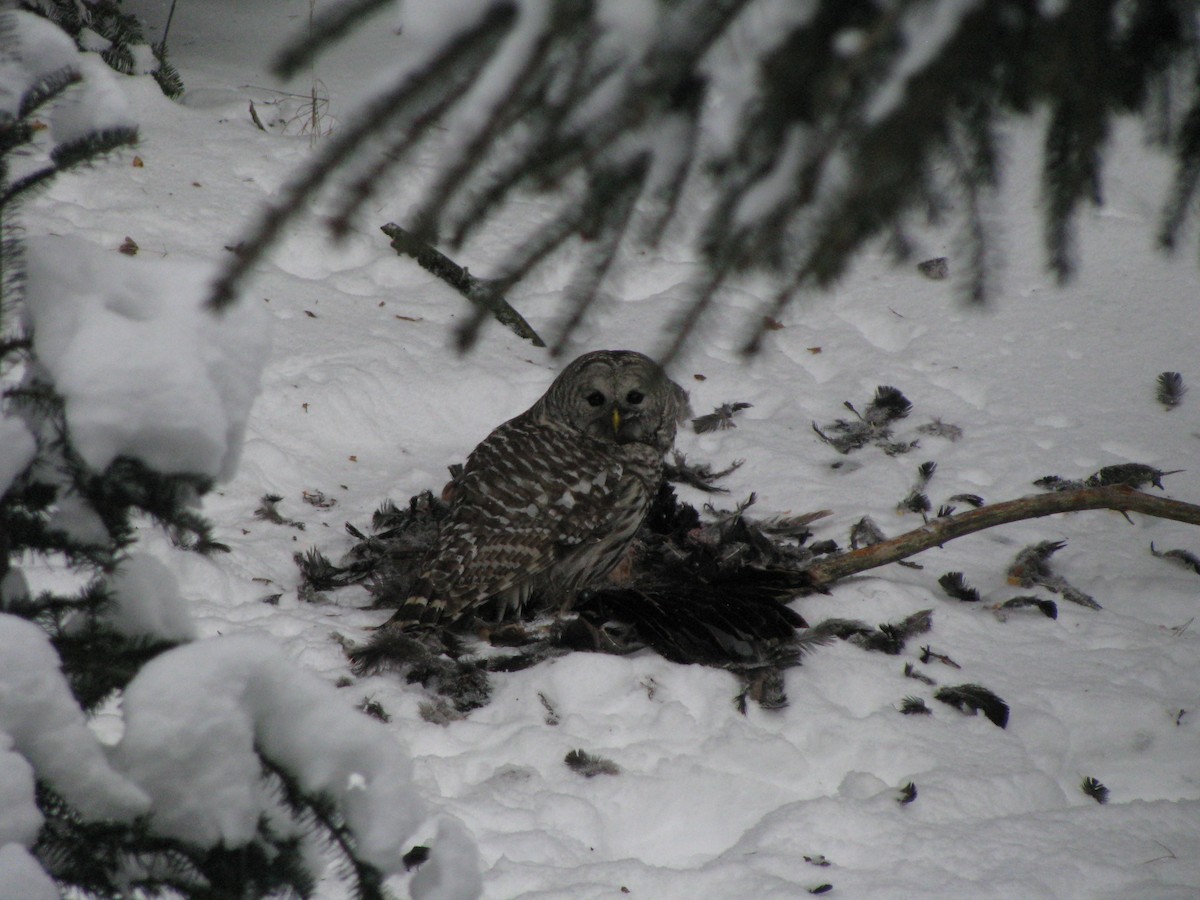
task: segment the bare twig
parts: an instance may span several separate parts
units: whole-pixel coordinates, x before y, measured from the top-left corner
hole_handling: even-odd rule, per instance
[[[409,232],[394,223],[389,223],[381,226],[381,231],[391,239],[391,245],[398,254],[411,256],[423,268],[447,283],[479,308],[486,311],[519,336],[532,342],[535,346],[544,347],[545,343],[523,317],[504,299],[490,282],[477,278],[429,244],[416,238]]]
[[[999,525],[1066,512],[1099,509],[1109,509],[1124,512],[1130,511],[1200,526],[1200,506],[1145,493],[1122,484],[1024,497],[933,520],[919,528],[894,538],[837,556],[819,559],[806,570],[814,586],[824,586],[848,576],[906,558],[954,539]]]

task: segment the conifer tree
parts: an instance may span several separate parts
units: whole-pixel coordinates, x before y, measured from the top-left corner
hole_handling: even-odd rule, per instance
[[[98,50],[93,44],[98,40],[106,44],[100,51],[102,57],[113,69],[124,74],[151,74],[167,97],[176,98],[183,94],[184,87],[178,72],[168,59],[166,39],[151,44],[145,36],[141,22],[135,15],[122,11],[119,0],[24,0],[22,7],[50,19],[71,36],[81,50]]]
[[[86,897],[169,896],[207,898],[313,896],[322,865],[312,852],[314,840],[340,861],[355,897],[384,898],[383,874],[361,849],[362,831],[337,798],[257,747],[262,790],[273,813],[262,817],[253,837],[236,845],[204,843],[161,832],[152,822],[153,806],[134,816],[146,797],[108,764],[82,721],[191,635],[187,626],[139,630],[121,622],[129,578],[159,578],[167,569],[136,549],[138,523],[149,518],[180,547],[206,555],[227,549],[213,538],[210,523],[196,511],[196,500],[212,486],[209,474],[158,471],[135,457],[122,455],[98,471],[79,449],[62,396],[38,352],[37,336],[28,326],[24,247],[29,242],[17,223],[21,204],[60,174],[94,163],[137,140],[136,127],[98,127],[58,140],[53,123],[55,102],[86,87],[80,67],[24,68],[17,53],[21,12],[0,14],[0,95],[13,101],[0,107],[0,500],[0,706],[0,780],[9,788],[31,768],[37,777],[34,801],[43,821],[33,845],[18,852],[31,893],[52,883]],[[53,699],[56,679],[62,684],[61,699],[42,707],[22,708],[21,677]],[[0,802],[0,845],[11,839],[12,804],[23,802],[8,789]],[[33,591],[27,574],[51,572],[53,589]],[[11,891],[17,874],[0,861],[0,881]],[[88,762],[52,765],[45,759],[56,754]],[[113,794],[90,799],[87,786]],[[13,770],[14,753],[29,761]],[[351,753],[364,760],[362,741]],[[28,660],[13,659],[28,647]]]
[[[746,273],[768,274],[779,289],[773,301],[749,320],[744,347],[756,349],[768,320],[799,294],[829,286],[868,242],[883,241],[903,257],[914,222],[951,219],[962,237],[966,298],[980,303],[990,294],[987,208],[1004,178],[998,133],[1012,116],[1030,116],[1043,133],[1042,185],[1047,266],[1062,280],[1074,271],[1073,224],[1081,207],[1102,202],[1105,147],[1118,116],[1138,116],[1177,162],[1177,181],[1165,204],[1159,242],[1173,246],[1192,205],[1200,175],[1200,95],[1196,90],[1198,0],[1073,0],[1049,5],[1028,0],[770,3],[751,0],[679,0],[672,2],[478,0],[456,5],[456,20],[416,3],[403,6],[401,63],[388,86],[349,119],[257,222],[212,297],[217,306],[230,302],[243,275],[310,195],[333,181],[333,234],[342,233],[387,172],[438,141],[434,175],[411,219],[399,223],[413,238],[455,248],[487,228],[506,200],[526,190],[547,193],[555,200],[556,215],[530,226],[489,285],[499,295],[557,249],[573,241],[583,245],[582,261],[564,293],[562,325],[551,346],[559,351],[599,292],[618,253],[660,241],[667,229],[687,235],[705,269],[663,350],[667,359],[684,344],[724,286]],[[276,71],[289,76],[389,1],[343,0],[281,52]],[[486,312],[482,303],[459,337],[469,345]],[[684,202],[698,184],[712,201],[698,207]]]

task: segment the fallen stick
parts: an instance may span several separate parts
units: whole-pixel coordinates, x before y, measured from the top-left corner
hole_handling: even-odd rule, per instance
[[[921,527],[885,541],[836,556],[819,559],[805,570],[814,588],[824,587],[844,577],[904,559],[957,538],[999,525],[1066,512],[1099,509],[1138,513],[1200,526],[1200,505],[1147,494],[1123,484],[1029,496],[986,506],[951,516],[934,519]]]
[[[544,347],[545,343],[523,317],[502,296],[495,282],[477,278],[428,243],[420,240],[394,222],[381,226],[381,231],[391,239],[391,245],[398,254],[410,256],[423,268],[448,284],[477,306],[482,308],[520,337],[529,340],[537,347]]]

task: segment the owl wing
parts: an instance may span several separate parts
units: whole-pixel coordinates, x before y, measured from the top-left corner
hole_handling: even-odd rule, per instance
[[[517,586],[554,565],[572,547],[601,539],[629,483],[624,463],[612,448],[561,425],[519,416],[498,427],[473,451],[454,489],[453,507],[442,525],[436,549],[427,560],[423,579],[429,588],[425,621],[464,609]]]

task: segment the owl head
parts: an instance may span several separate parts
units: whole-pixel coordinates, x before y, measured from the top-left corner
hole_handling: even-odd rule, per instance
[[[643,354],[625,350],[600,350],[585,354],[572,361],[558,376],[544,395],[531,409],[531,413],[564,423],[600,441],[614,443],[645,443],[664,453],[673,446],[676,428],[690,413],[686,391],[669,379],[659,364]]]

